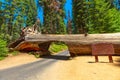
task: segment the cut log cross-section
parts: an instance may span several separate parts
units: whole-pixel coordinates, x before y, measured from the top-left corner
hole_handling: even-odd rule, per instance
[[[68,47],[69,51],[72,57],[73,56],[84,54],[91,54],[92,52],[91,45],[97,43],[112,43],[114,47],[115,51],[115,54],[118,54],[119,56],[120,52],[120,33],[113,33],[111,34],[89,34],[86,36],[82,35],[84,34],[80,34],[72,35],[74,34],[68,35],[61,35],[45,34],[30,34],[26,35],[24,41],[22,39],[21,42],[19,44],[13,47],[9,47],[12,48],[14,48],[16,50],[39,50],[43,51],[41,50],[46,51],[44,50],[48,51],[48,48],[52,41],[53,42],[64,42]]]

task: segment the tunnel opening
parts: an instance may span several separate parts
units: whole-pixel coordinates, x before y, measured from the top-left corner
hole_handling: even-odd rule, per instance
[[[59,52],[68,50],[68,46],[63,42],[51,42],[51,43],[48,50],[52,53],[51,54],[59,53]]]

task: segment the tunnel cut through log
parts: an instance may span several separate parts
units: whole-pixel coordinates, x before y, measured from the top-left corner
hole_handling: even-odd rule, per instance
[[[9,48],[13,48],[15,50],[34,50],[38,51],[49,52],[48,49],[52,41],[53,42],[64,42],[68,47],[68,49],[70,53],[72,56],[84,54],[90,54],[90,56],[92,51],[91,49],[91,45],[94,43],[99,43],[103,42],[108,43],[112,43],[114,47],[115,51],[115,54],[119,55],[120,53],[120,33],[113,33],[111,34],[87,34],[89,35],[85,37],[85,36],[81,34],[77,35],[49,35],[43,34],[45,35],[41,34],[43,35],[39,34],[29,35],[25,36],[24,40],[18,41],[18,42],[15,46],[14,44],[17,42],[10,44],[13,45],[9,47]]]

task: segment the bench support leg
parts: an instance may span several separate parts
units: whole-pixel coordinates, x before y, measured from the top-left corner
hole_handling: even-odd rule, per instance
[[[109,57],[109,62],[112,63],[113,63],[112,55],[107,56]]]
[[[98,59],[98,57],[99,56],[95,55],[95,62],[96,62],[100,61]]]

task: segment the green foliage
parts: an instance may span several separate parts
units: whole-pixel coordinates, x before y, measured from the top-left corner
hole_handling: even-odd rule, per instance
[[[1,39],[0,40],[0,57],[2,58],[7,56],[8,52],[8,50],[6,46],[6,41],[5,41]]]
[[[53,53],[57,53],[64,50],[67,50],[68,48],[64,43],[60,42],[55,42],[53,43],[52,43],[49,49],[49,51]]]
[[[75,32],[78,33],[86,33],[84,32],[93,33],[108,33],[119,32],[120,30],[120,21],[119,23],[120,19],[120,15],[119,17],[120,11],[116,9],[115,9],[112,3],[113,0],[109,1],[103,0],[91,0],[87,1],[85,0],[81,0],[79,1],[75,0],[74,2],[73,0],[73,10],[74,14],[73,15],[75,16],[73,16],[75,28]]]
[[[19,54],[19,51],[14,51],[9,54],[12,54],[14,56],[15,56]]]
[[[92,25],[88,27],[89,29],[89,33],[108,33],[119,32],[120,30],[119,25],[120,27],[119,22],[120,18],[119,14],[120,12],[113,7],[110,6],[109,1],[106,2],[105,0],[96,0],[94,3],[95,7],[94,8],[94,17],[92,14],[92,18],[90,20],[90,25]]]
[[[2,60],[6,57],[0,57],[0,60]]]
[[[120,26],[119,28],[120,24],[120,14],[119,16],[120,12],[120,11],[116,10],[118,9],[113,8],[109,10],[107,15],[109,16],[109,22],[108,23],[110,24],[109,28],[106,28],[107,32],[113,32],[111,33],[116,32],[120,32]]]
[[[4,39],[8,42],[16,40],[16,39],[21,36],[19,36],[22,26],[23,28],[25,24],[30,26],[34,24],[36,19],[37,13],[37,8],[35,2],[35,0],[29,0],[31,1],[27,0],[15,0],[9,1],[11,0],[6,0],[6,4],[3,4],[5,7],[2,9],[0,9],[0,28],[1,26],[0,30],[0,34],[4,34],[3,39]],[[1,3],[0,1],[0,5],[2,5],[2,1]],[[7,34],[7,38],[6,36]],[[8,3],[10,4],[7,4]]]
[[[55,33],[60,34],[66,34],[66,27],[64,23],[63,18],[58,15],[58,23],[59,23],[57,28],[57,32]]]
[[[26,2],[28,7],[26,13],[27,11],[26,16],[27,14],[27,18],[26,22],[27,26],[31,26],[35,23],[37,14],[37,7],[35,1],[36,0],[32,0],[28,1],[30,0],[25,0],[25,2]]]
[[[40,58],[40,54],[35,54],[36,59],[37,58]]]
[[[40,58],[41,55],[42,57],[41,53],[37,52],[29,52],[30,55],[34,55],[36,58]]]
[[[39,0],[40,4],[43,6],[44,12],[44,26],[43,33],[58,34],[65,34],[66,33],[66,29],[64,21],[65,12],[64,11],[64,6],[63,8],[65,1],[66,0],[57,0],[59,1],[53,0]]]
[[[120,32],[120,11],[115,8],[114,8],[113,4],[112,4],[114,0],[77,0],[73,0],[73,21],[74,26],[72,30],[75,33],[86,33],[84,32],[93,33],[107,33]],[[28,26],[30,26],[34,24],[36,20],[37,12],[37,8],[35,2],[35,0],[12,0],[12,3],[11,0],[7,0],[5,1],[11,4],[3,4],[1,1],[0,4],[0,34],[2,35],[2,39],[6,40],[8,42],[13,41],[19,37],[20,31],[22,27],[26,24]],[[39,0],[39,3],[43,6],[44,12],[44,24],[42,28],[43,33],[62,34],[66,34],[66,27],[64,21],[65,14],[64,7],[66,0]],[[2,8],[1,7],[3,5],[5,6],[4,9]],[[59,1],[58,3],[55,1]]]
[[[86,3],[85,5],[86,0],[79,0],[81,1],[77,0],[74,0],[73,3],[73,13],[74,11],[73,15],[74,27],[75,27],[74,32],[77,33],[84,33],[86,25],[85,22],[86,22],[87,14],[86,15],[87,11]]]
[[[28,52],[29,56],[30,55],[34,54],[34,52]]]

